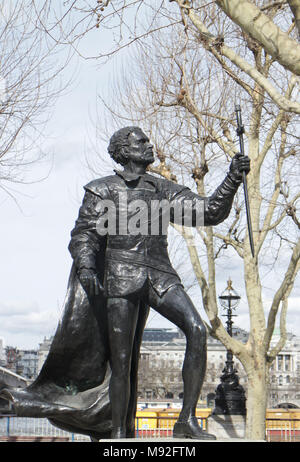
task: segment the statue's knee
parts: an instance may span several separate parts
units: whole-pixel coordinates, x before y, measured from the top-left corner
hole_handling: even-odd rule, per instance
[[[195,337],[201,341],[201,342],[206,343],[207,337],[207,332],[204,323],[201,321],[195,320],[190,324],[190,328],[189,330],[193,338],[194,337]]]
[[[123,379],[127,377],[130,373],[130,355],[129,355],[125,352],[121,351],[114,360],[112,364],[112,372],[115,377],[118,377]]]

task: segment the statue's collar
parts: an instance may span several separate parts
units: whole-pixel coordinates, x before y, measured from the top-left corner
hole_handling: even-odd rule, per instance
[[[155,184],[155,180],[152,179],[147,173],[143,174],[135,173],[124,171],[117,170],[115,169],[114,171],[116,174],[124,179],[124,181],[129,182],[136,181],[142,177],[144,180],[149,182]]]
[[[134,173],[125,171],[115,170],[114,170],[116,174],[120,176],[127,182],[135,181],[144,176],[144,174]]]

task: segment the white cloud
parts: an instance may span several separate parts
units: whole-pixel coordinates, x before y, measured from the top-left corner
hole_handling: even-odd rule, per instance
[[[59,316],[58,310],[49,309],[47,310],[41,310],[37,303],[31,306],[25,305],[16,305],[12,306],[4,305],[0,306],[0,337],[3,338],[5,345],[11,345],[16,346],[19,348],[36,348],[45,336],[53,335],[58,322]]]

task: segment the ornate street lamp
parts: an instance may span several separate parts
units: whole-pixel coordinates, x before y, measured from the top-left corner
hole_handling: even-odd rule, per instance
[[[225,367],[222,372],[221,381],[216,390],[214,414],[245,415],[246,413],[246,408],[245,403],[246,401],[244,389],[239,383],[239,379],[234,365],[232,352],[228,349],[227,353]],[[237,306],[241,297],[237,293],[232,286],[232,282],[229,278],[227,287],[219,298],[221,306],[227,311],[225,315],[227,318],[226,325],[227,323],[227,331],[230,336],[232,336],[232,326],[233,324],[232,317],[237,316],[231,313]]]

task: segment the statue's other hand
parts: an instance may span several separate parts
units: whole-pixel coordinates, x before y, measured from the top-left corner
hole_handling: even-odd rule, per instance
[[[89,269],[83,268],[78,272],[79,279],[84,289],[89,296],[92,297],[99,295],[100,293],[104,291],[104,289],[98,278],[96,273],[93,269]]]
[[[246,175],[249,173],[250,169],[250,160],[248,156],[245,156],[239,153],[233,157],[230,167],[230,173],[234,176],[235,180],[240,181],[242,181],[243,177],[243,173],[244,171]]]

